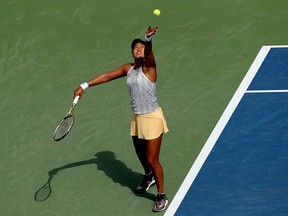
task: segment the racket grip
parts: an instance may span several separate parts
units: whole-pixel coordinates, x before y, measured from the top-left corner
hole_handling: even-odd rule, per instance
[[[80,97],[81,96],[76,96],[73,101],[73,104],[76,105]]]

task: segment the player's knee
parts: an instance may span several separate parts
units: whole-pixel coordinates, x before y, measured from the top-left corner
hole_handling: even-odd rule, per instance
[[[157,157],[148,156],[147,160],[151,167],[152,166],[153,167],[158,165],[159,163],[159,161]]]

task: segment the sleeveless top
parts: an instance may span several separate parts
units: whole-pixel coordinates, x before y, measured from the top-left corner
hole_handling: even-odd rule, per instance
[[[128,77],[126,82],[129,90],[130,96],[131,105],[132,109],[135,114],[145,114],[153,112],[159,108],[158,101],[157,103],[156,88],[156,84],[155,82],[151,82],[145,75],[142,70],[142,67],[140,67],[135,70],[133,65],[129,70],[127,74]]]

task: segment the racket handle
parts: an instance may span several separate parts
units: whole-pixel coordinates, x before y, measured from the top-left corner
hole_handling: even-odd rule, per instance
[[[80,97],[81,96],[76,96],[73,101],[73,105],[76,105]]]

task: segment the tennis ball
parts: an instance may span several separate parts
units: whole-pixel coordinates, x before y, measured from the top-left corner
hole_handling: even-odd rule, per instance
[[[162,12],[158,9],[155,9],[153,12],[154,15],[159,16],[161,13]]]

